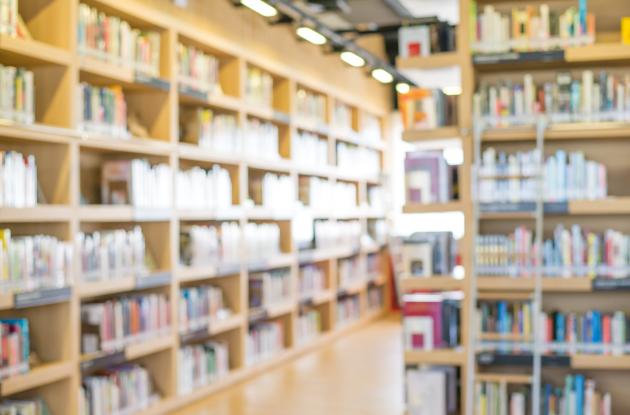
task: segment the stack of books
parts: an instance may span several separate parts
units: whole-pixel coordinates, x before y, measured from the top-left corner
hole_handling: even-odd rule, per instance
[[[518,336],[523,341],[527,341],[533,333],[533,309],[530,301],[480,301],[477,310],[478,316],[477,320],[480,324],[479,333],[484,334],[490,333],[506,337],[502,340],[511,340],[510,336]]]
[[[358,295],[351,296],[338,298],[336,305],[337,326],[343,326],[358,320],[361,316],[361,310],[360,299]]]
[[[159,396],[154,391],[150,375],[147,369],[137,364],[127,364],[106,370],[101,373],[83,378],[80,399],[80,413],[87,415],[116,414],[128,414],[140,412],[159,400]]]
[[[404,127],[407,130],[423,130],[434,129],[442,127],[453,126],[457,124],[457,97],[453,95],[447,95],[440,89],[415,88],[404,94],[399,94],[398,99]]]
[[[362,266],[362,262],[359,256],[354,256],[348,258],[340,259],[338,263],[338,286],[340,290],[348,289],[351,288],[357,284],[365,281],[365,271]]]
[[[158,164],[152,164],[146,159],[134,159],[132,160],[109,160],[104,162],[101,167],[101,200],[102,204],[121,205],[131,205],[136,208],[148,208],[167,209],[172,207],[172,186],[173,178],[170,165],[164,163]]]
[[[243,148],[246,155],[257,159],[261,158],[269,160],[276,160],[280,158],[280,147],[279,128],[274,123],[259,120],[255,118],[248,118],[245,123],[243,134]]]
[[[270,271],[250,274],[248,287],[249,289],[249,309],[263,309],[269,306],[287,303],[291,298],[291,273],[289,268],[283,268]]]
[[[137,225],[131,229],[119,229],[96,231],[89,233],[80,232],[77,236],[77,244],[79,252],[81,271],[81,280],[87,282],[104,281],[127,277],[144,275],[148,272],[147,259],[146,241],[141,227]]]
[[[265,108],[273,108],[273,96],[274,80],[271,74],[256,67],[248,66],[245,81],[245,96],[246,100],[249,104]]]
[[[219,225],[180,225],[180,261],[182,265],[194,267],[200,267],[221,264],[236,264],[240,262],[240,245],[242,235],[240,225],[235,222],[223,222]]]
[[[246,357],[246,364],[249,366],[271,358],[280,353],[284,348],[284,324],[280,321],[269,321],[256,324],[249,328],[246,347],[247,352]]]
[[[338,142],[336,147],[337,161],[337,166],[342,173],[349,174],[356,176],[372,178],[380,175],[381,171],[381,155],[379,151],[342,142]]]
[[[201,92],[207,94],[222,93],[219,81],[219,76],[220,62],[218,58],[202,51],[192,46],[185,45],[180,42],[177,49],[178,81],[179,85],[197,92]]]
[[[160,294],[145,294],[141,295],[124,296],[101,302],[81,304],[82,342],[82,353],[89,354],[99,352],[110,352],[121,350],[128,345],[141,342],[167,334],[170,330],[170,303],[166,295]]]
[[[406,384],[407,407],[410,415],[423,414],[435,414],[452,415],[460,413],[460,406],[458,390],[461,382],[459,373],[457,368],[449,366],[427,366],[423,365],[423,367],[414,368],[408,367],[405,374]],[[514,412],[509,415],[517,415]]]
[[[405,164],[406,202],[421,204],[445,203],[459,199],[458,166],[448,164],[444,156],[442,151],[418,151],[406,153]]]
[[[31,350],[30,349],[30,340],[29,323],[27,319],[23,318],[17,318],[13,319],[0,319],[0,340],[2,345],[0,357],[0,379],[4,379],[28,372],[30,367],[29,362]]]
[[[205,169],[198,167],[194,167],[188,170],[179,170],[176,179],[176,207],[186,209],[207,209],[205,210],[228,208],[232,206],[232,197],[233,193],[231,176],[229,171],[219,165],[215,165],[210,169]]]
[[[279,211],[285,211],[289,210],[295,205],[297,198],[294,179],[289,175],[269,173],[265,173],[262,175],[250,175],[249,182],[250,195],[254,201],[259,202],[258,205],[262,206],[269,209],[276,209]]]
[[[13,400],[1,403],[0,404],[0,413],[10,415],[14,414],[19,415],[23,414],[30,415],[50,415],[50,409],[44,400],[40,399],[23,399],[19,400]]]
[[[425,57],[436,53],[456,51],[456,26],[450,24],[447,22],[436,19],[429,23],[416,25],[416,24],[401,27],[398,31],[398,52],[399,56],[405,58],[419,56]]]
[[[461,294],[444,292],[442,293],[416,293],[406,296],[403,306],[403,326],[405,350],[431,350],[445,348],[457,348],[460,344],[460,330]]]
[[[160,46],[161,34],[155,31],[145,31],[133,28],[125,20],[107,14],[83,3],[79,5],[77,39],[79,54],[104,61],[115,65],[127,68],[144,75],[155,77],[160,77]]]
[[[496,10],[493,5],[485,5],[482,12],[478,15],[476,4],[471,7],[473,33],[472,46],[473,52],[480,53],[501,53],[513,51],[544,51],[592,44],[595,40],[595,16],[587,11],[587,1],[581,0],[578,7],[571,7],[563,11],[552,10],[548,4],[540,4],[537,10],[534,6],[528,6],[524,8],[514,8],[509,12],[501,12]]]
[[[232,311],[228,306],[223,290],[221,288],[210,285],[202,285],[204,286],[186,287],[181,289],[180,294],[178,307],[179,319],[179,329],[181,334],[188,333],[207,328],[211,324],[213,320],[219,320],[224,319],[232,315]]]
[[[0,65],[0,83],[4,92],[0,98],[0,118],[23,124],[32,124],[35,119],[35,100],[34,96],[35,84],[33,72],[24,68]]]
[[[309,310],[299,314],[296,324],[296,339],[299,344],[305,344],[317,338],[321,331],[321,313],[313,308]]]
[[[362,233],[362,227],[360,221],[340,221],[336,222],[330,221],[319,221],[315,222],[314,232],[315,236],[315,246],[319,249],[351,249],[359,247]]]
[[[62,287],[67,286],[70,281],[73,267],[73,243],[59,240],[55,237],[47,235],[13,236],[10,228],[0,229],[0,286],[5,291],[29,291],[43,288]]]
[[[82,132],[93,133],[109,137],[127,139],[131,137],[127,127],[127,116],[128,108],[122,88],[117,86],[105,87],[92,86],[86,83],[80,83],[79,90],[80,97],[79,101],[82,118],[79,128]]]
[[[229,352],[228,345],[224,342],[211,341],[201,344],[191,345],[183,347],[178,351],[178,394],[184,395],[218,380],[226,376],[229,371]]]
[[[404,241],[403,250],[403,257],[405,274],[410,277],[453,276],[455,267],[458,261],[458,251],[457,242],[451,232],[420,232],[412,235]]]
[[[239,155],[242,151],[242,142],[241,131],[238,125],[238,121],[236,115],[217,113],[210,109],[204,108],[197,108],[193,110],[189,110],[185,108],[180,108],[180,120],[179,133],[181,142],[193,144],[203,148],[213,150],[221,154],[232,155]]]
[[[299,130],[293,137],[291,145],[292,160],[299,166],[320,168],[328,166],[328,141],[315,134],[310,133],[302,130]]]
[[[243,235],[246,248],[246,253],[248,261],[257,260],[261,260],[268,259],[281,254],[280,239],[281,235],[278,223],[256,223],[250,222],[245,225]]]
[[[317,265],[306,265],[300,267],[299,274],[298,289],[299,297],[303,299],[307,299],[326,290],[326,275],[323,269]]]
[[[34,155],[27,155],[17,152],[0,150],[0,207],[17,208],[33,207],[37,205],[38,199],[38,181],[36,159]]]
[[[298,118],[304,122],[316,126],[320,126],[326,124],[326,114],[327,110],[326,101],[326,96],[312,92],[303,88],[298,88],[296,95],[296,113]]]

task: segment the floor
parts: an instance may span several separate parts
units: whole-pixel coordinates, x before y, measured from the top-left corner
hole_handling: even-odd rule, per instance
[[[399,415],[403,413],[402,373],[403,369],[400,324],[399,317],[395,316],[383,319],[352,333],[322,349],[309,354],[251,380],[228,389],[179,412],[175,415]]]

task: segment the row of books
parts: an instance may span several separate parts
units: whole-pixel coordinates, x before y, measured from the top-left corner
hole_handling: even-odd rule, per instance
[[[141,226],[135,226],[131,229],[117,229],[78,233],[76,238],[79,251],[81,275],[81,280],[86,282],[110,280],[133,276],[141,276],[148,271],[146,258],[147,254],[146,243]]]
[[[0,3],[0,34],[6,35],[14,37],[19,36],[19,32],[22,21],[18,10],[18,0],[2,0]]]
[[[248,222],[245,226],[243,232],[243,237],[246,247],[246,252],[248,260],[261,260],[268,259],[281,254],[280,237],[281,237],[280,226],[276,223],[258,223]]]
[[[229,170],[224,168],[219,165],[215,165],[210,169],[205,169],[198,167],[194,167],[188,170],[182,170],[178,171],[176,179],[176,204],[179,208],[190,209],[219,209],[231,207],[233,201],[232,196],[233,194],[232,181]]]
[[[404,94],[399,94],[398,98],[399,106],[405,130],[406,129],[424,130],[457,125],[457,97],[453,95],[447,95],[440,89],[415,88]]]
[[[299,297],[305,299],[322,292],[326,290],[326,274],[320,265],[309,264],[300,267],[299,272],[298,289]]]
[[[407,408],[410,415],[420,415],[424,414],[439,415],[453,415],[459,413],[460,405],[459,399],[460,375],[457,368],[450,366],[425,366],[416,368],[410,367],[406,368],[405,372]],[[495,415],[508,415],[499,413]],[[513,413],[508,413],[511,415],[518,415]],[[482,414],[475,412],[476,415]]]
[[[482,162],[480,167],[479,200],[483,203],[504,203],[535,202],[540,196],[542,191],[544,201],[553,202],[561,202],[571,200],[590,200],[607,198],[607,169],[605,165],[591,160],[587,160],[584,153],[580,151],[567,153],[561,150],[548,157],[542,166],[544,170],[540,172],[540,153],[536,150],[508,154],[504,152],[498,152],[493,148],[489,148],[483,151]]]
[[[305,344],[317,338],[321,332],[322,328],[321,319],[321,313],[315,309],[311,309],[301,314],[297,317],[296,326],[296,341],[300,344]]]
[[[416,152],[407,152],[405,158],[405,175],[406,197],[407,203],[429,204],[434,203],[444,203],[455,200],[459,197],[458,165],[449,165],[442,151],[418,151]]]
[[[282,268],[269,271],[250,274],[248,283],[249,301],[249,309],[257,309],[284,303],[291,298],[292,285],[291,284],[291,272],[289,268]]]
[[[203,286],[185,287],[180,288],[179,305],[179,327],[180,333],[187,333],[206,328],[210,325],[212,320],[220,320],[229,317],[232,313],[222,289],[212,285],[201,285]]]
[[[443,348],[454,348],[459,346],[461,341],[460,326],[461,297],[456,293],[444,292],[442,293],[413,293],[405,298],[403,306],[403,321],[404,343],[406,350],[431,350]]]
[[[458,244],[452,232],[421,232],[413,234],[403,242],[403,268],[406,275],[412,277],[453,276],[454,269],[458,262]]]
[[[250,104],[265,108],[273,108],[274,100],[274,80],[271,74],[254,66],[248,66],[246,71],[245,88],[245,95],[246,101]]]
[[[24,68],[0,65],[0,83],[3,93],[0,97],[0,118],[23,124],[32,124],[35,120],[35,97],[34,92],[35,86],[34,73]]]
[[[120,86],[94,86],[84,82],[79,85],[79,99],[81,119],[80,130],[84,132],[105,135],[109,137],[126,139],[131,137],[127,127],[127,118],[128,108],[124,93]]]
[[[218,225],[184,225],[180,226],[180,261],[182,265],[194,267],[198,267],[209,266],[219,264],[235,264],[241,261],[240,245],[241,239],[241,229],[238,223],[234,222],[223,222]]]
[[[564,385],[556,386],[546,382],[541,389],[541,406],[540,411],[541,415],[567,414],[586,415],[612,415],[612,396],[608,393],[603,393],[597,390],[596,381],[586,378],[583,374],[566,375]],[[500,415],[504,414],[517,415],[524,415],[531,412],[530,396],[531,392],[529,387],[513,387],[504,382],[480,382],[475,385],[476,407],[476,415]]]
[[[82,352],[86,354],[95,353],[100,351],[109,352],[120,350],[130,344],[140,342],[149,338],[157,337],[168,332],[170,324],[170,307],[168,297],[162,294],[144,294],[140,295],[123,296],[102,302],[86,303],[81,305],[82,341]]]
[[[242,145],[246,155],[257,158],[261,158],[271,160],[275,160],[280,158],[280,131],[278,126],[270,122],[264,121],[254,118],[248,118],[245,123],[242,134],[243,140]]]
[[[349,106],[341,102],[337,101],[334,105],[333,110],[333,127],[336,132],[341,135],[349,134],[353,135],[355,131],[354,128],[354,118],[353,109]]]
[[[254,201],[259,202],[259,205],[271,209],[276,209],[280,211],[285,211],[295,205],[297,199],[296,194],[295,182],[291,176],[282,174],[268,173],[261,175],[250,175],[249,180],[249,185],[250,195]]]
[[[318,167],[320,168],[328,165],[328,141],[315,134],[310,133],[302,130],[298,130],[297,134],[293,135],[291,147],[292,159],[296,164],[301,166]]]
[[[336,321],[339,326],[343,326],[351,323],[360,319],[361,315],[361,309],[360,298],[358,295],[354,295],[343,298],[338,298],[336,305]]]
[[[384,303],[384,291],[379,287],[368,287],[367,302],[368,309],[374,311],[383,309]]]
[[[38,181],[36,160],[35,156],[12,151],[0,151],[0,207],[15,208],[33,207],[37,205],[38,199]]]
[[[256,324],[251,327],[248,332],[246,348],[246,364],[249,366],[269,359],[281,352],[284,348],[284,326],[283,321],[275,320],[273,321],[268,321]]]
[[[349,174],[365,177],[375,177],[381,174],[381,160],[379,152],[376,150],[360,147],[342,142],[337,142],[337,165],[340,171]]]
[[[73,253],[72,243],[62,241],[53,236],[46,235],[14,236],[11,229],[0,229],[0,284],[5,291],[27,291],[41,288],[62,287],[68,285],[72,269]]]
[[[505,301],[498,301],[494,302],[488,301],[481,301],[478,305],[478,313],[479,333],[483,334],[490,333],[502,335],[518,335],[525,339],[533,334],[533,310],[530,301],[515,301],[511,302]]]
[[[109,15],[91,6],[81,3],[79,6],[77,40],[79,53],[83,55],[98,59],[154,77],[160,77],[160,32],[140,30],[132,27],[130,23],[118,17]]]
[[[220,62],[218,58],[195,47],[178,42],[177,51],[178,77],[178,83],[183,86],[199,92],[210,94],[221,93],[221,88],[219,78]]]
[[[367,256],[367,274],[369,279],[376,275],[381,273],[383,266],[383,259],[381,253],[372,253]]]
[[[383,188],[380,186],[371,185],[373,186],[368,186],[367,191],[367,198],[368,204],[370,208],[376,211],[381,212],[385,210],[385,193]]]
[[[312,92],[303,88],[298,88],[296,95],[296,115],[302,120],[307,123],[317,126],[326,124],[327,105],[326,96]]]
[[[137,364],[125,364],[105,371],[101,373],[89,376],[83,378],[80,399],[80,415],[128,414],[140,412],[159,399],[153,388],[153,383],[148,370]]]
[[[592,44],[595,40],[595,16],[587,11],[587,1],[579,1],[579,7],[572,6],[563,11],[554,10],[547,4],[540,4],[537,10],[533,5],[522,8],[514,8],[510,11],[505,12],[497,11],[493,5],[485,5],[482,12],[478,14],[475,2],[471,8],[472,18],[472,48],[475,53],[500,53],[512,51],[543,51]]]
[[[197,389],[207,385],[224,377],[229,373],[229,352],[228,345],[224,342],[210,341],[202,344],[191,345],[180,348],[178,352],[178,393],[182,395],[190,393]]]
[[[515,82],[510,80],[493,83],[482,82],[473,99],[473,113],[476,118],[486,117],[491,126],[501,126],[532,123],[534,115],[545,114],[554,122],[607,121],[623,121],[627,119],[630,108],[630,76],[610,73],[602,70],[596,78],[594,71],[586,70],[578,77],[569,72],[558,72],[554,81],[536,82],[532,74],[525,74],[522,82]]]
[[[8,400],[0,403],[0,414],[5,415],[50,415],[50,410],[46,402],[42,399],[14,399],[12,400]]]
[[[557,225],[552,236],[544,240],[542,250],[536,246],[533,232],[524,226],[517,227],[514,232],[508,235],[483,235],[476,238],[476,261],[478,272],[483,275],[502,275],[519,276],[534,275],[542,264],[541,271],[545,276],[568,277],[578,277],[582,276],[620,278],[627,277],[630,264],[630,235],[626,235],[614,230],[608,230],[599,234],[585,230],[579,225],[572,225],[569,230],[562,225]],[[538,263],[538,252],[543,264]]]
[[[362,233],[362,227],[360,221],[316,221],[314,225],[314,230],[315,246],[319,249],[355,248],[359,246]]]
[[[202,148],[212,150],[222,154],[239,154],[242,149],[242,136],[237,117],[233,114],[219,113],[207,108],[198,108],[192,109],[180,108],[179,138],[180,142],[197,145]]]
[[[4,379],[9,377],[28,372],[30,368],[29,362],[31,350],[30,347],[30,338],[29,323],[26,318],[15,318],[13,319],[0,319],[0,379]]]
[[[361,133],[362,139],[368,142],[373,143],[378,143],[382,142],[383,138],[383,129],[380,118],[372,114],[363,112],[361,116]]]
[[[130,160],[106,160],[101,167],[101,203],[116,205],[131,205],[137,208],[160,208],[167,209],[172,206],[172,187],[173,177],[171,167],[166,163],[152,164],[147,159],[134,159]]]
[[[404,26],[398,30],[398,56],[405,58],[419,56],[425,57],[436,53],[456,51],[456,26],[452,25],[445,21],[437,20],[424,24]]]
[[[312,176],[300,176],[300,199],[306,202],[311,209],[318,211],[326,211],[331,209],[331,201],[335,200],[335,208],[341,210],[349,210],[357,208],[357,186],[353,183],[337,181],[332,183],[330,180]]]
[[[345,289],[352,288],[355,284],[360,283],[365,281],[365,270],[359,256],[352,256],[352,257],[340,259],[338,262],[338,285],[339,289]]]

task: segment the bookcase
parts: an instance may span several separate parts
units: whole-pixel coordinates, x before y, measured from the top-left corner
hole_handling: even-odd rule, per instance
[[[246,44],[234,49],[218,35],[180,20],[154,7],[160,2],[95,0],[20,0],[18,10],[32,39],[0,34],[0,64],[24,67],[34,73],[34,123],[2,122],[0,126],[0,151],[34,156],[37,161],[37,204],[26,207],[0,207],[0,226],[17,236],[49,235],[72,246],[74,253],[70,275],[59,286],[6,292],[0,295],[1,317],[28,319],[32,354],[30,371],[0,380],[2,398],[42,398],[54,414],[80,414],[80,386],[87,378],[110,368],[130,363],[139,374],[147,372],[154,389],[133,413],[151,414],[166,413],[323,345],[383,314],[389,299],[387,249],[384,242],[385,208],[377,193],[387,191],[383,173],[387,165],[386,108],[364,102],[360,96],[301,75],[299,71],[249,52]],[[158,58],[151,75],[81,48],[76,29],[82,13],[92,9],[159,39]],[[170,319],[136,340],[125,337],[122,343],[85,352],[85,307],[120,303],[142,303],[164,298]],[[128,252],[139,245],[147,254],[114,277],[88,279],[89,262],[78,253],[97,238],[101,241],[114,236],[125,241]],[[104,88],[102,94],[123,95],[129,118],[125,120],[130,137],[116,137],[85,122],[88,111],[81,87]],[[103,204],[104,165],[125,166],[130,159],[154,177],[135,188],[157,188],[164,194],[150,196],[147,203],[131,201],[114,181],[108,198],[128,198],[117,204]],[[297,217],[305,212],[317,223],[344,223],[360,230],[352,244],[300,245],[295,239]],[[225,352],[218,344],[226,346],[227,360],[217,377],[193,379],[194,387],[180,385],[184,359],[201,350],[215,357]],[[179,243],[193,231],[205,235],[217,231],[232,235],[231,246],[222,246],[219,259],[194,257],[188,261]],[[276,271],[283,271],[289,282],[289,295],[282,301],[249,308],[254,275],[271,282]],[[230,313],[198,316],[189,310],[184,331],[181,300],[204,289],[210,297],[219,289]],[[178,69],[185,53],[211,56],[216,67],[217,85],[196,84]],[[282,324],[280,349],[251,358],[251,328],[274,331],[275,321]],[[211,111],[225,137],[185,134],[202,110]],[[333,186],[339,182],[346,202],[341,209],[324,194],[301,189],[301,182],[315,178]],[[220,202],[212,196],[182,191],[180,183],[191,183],[195,177],[229,189]],[[259,86],[247,84],[250,69],[268,75],[273,85],[268,96],[257,96]],[[353,284],[340,285],[340,261],[353,259]],[[273,204],[288,188],[306,207]],[[241,149],[230,148],[233,129],[251,129]],[[373,168],[362,172],[348,167],[358,157],[370,158]],[[317,273],[315,289],[299,291],[303,274]],[[269,156],[261,141],[266,134],[277,138],[277,151]],[[258,252],[268,240],[270,228],[278,241],[272,253]],[[346,107],[349,123],[335,123],[335,105]],[[241,233],[248,227],[262,243],[252,245]],[[311,163],[310,148],[318,148],[322,164]],[[260,184],[266,180],[276,188],[272,191]],[[312,144],[304,145],[297,138],[303,136]]]
[[[530,8],[530,17],[548,13],[554,17],[572,7],[576,17],[587,3],[579,2],[515,2],[486,0],[477,2],[461,1],[456,53],[398,60],[399,68],[429,68],[459,65],[462,73],[462,92],[458,102],[466,106],[456,128],[404,132],[403,139],[412,142],[460,137],[465,155],[462,197],[457,201],[432,205],[405,205],[405,213],[461,211],[465,214],[465,235],[460,246],[466,278],[408,278],[403,281],[404,292],[463,290],[462,347],[455,350],[406,351],[405,364],[450,365],[462,367],[461,383],[462,413],[480,414],[496,403],[504,407],[499,395],[523,390],[526,413],[543,414],[555,403],[554,389],[592,379],[590,403],[605,406],[604,395],[610,395],[613,415],[628,412],[628,399],[618,387],[627,372],[624,329],[612,324],[616,312],[627,313],[625,260],[609,263],[606,249],[602,249],[602,260],[593,258],[583,266],[581,254],[557,259],[555,248],[569,245],[580,253],[579,240],[591,237],[584,245],[599,253],[594,243],[607,235],[625,235],[624,217],[627,213],[627,191],[622,182],[627,163],[619,159],[627,145],[626,108],[607,85],[625,86],[614,78],[628,68],[627,45],[621,43],[619,17],[628,14],[627,5],[605,1],[589,1],[586,11],[594,16],[595,32],[583,26],[585,37],[563,47],[519,47],[488,43],[499,50],[482,52],[472,39],[483,32],[476,18],[486,13],[501,13],[509,19],[521,18],[513,10]],[[502,314],[518,310],[529,317],[518,330],[489,326],[486,313],[494,307],[505,308]],[[518,260],[504,267],[497,265],[523,254],[518,245],[527,239],[535,249],[526,265]],[[573,97],[570,110],[563,110],[563,81],[584,89]],[[502,87],[510,90],[510,102],[505,107],[500,97],[486,108],[489,88],[498,92]],[[531,86],[540,95],[528,101],[521,113],[518,94]],[[584,321],[595,324],[594,338],[571,332]],[[489,168],[500,156],[519,165],[518,169]],[[564,231],[574,233],[563,246],[558,238]],[[526,154],[534,154],[531,164]]]

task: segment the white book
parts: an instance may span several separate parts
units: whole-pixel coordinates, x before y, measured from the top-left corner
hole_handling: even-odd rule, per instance
[[[434,324],[432,317],[406,316],[403,321],[405,344],[406,350],[414,350],[414,336],[422,336],[423,350],[433,350],[434,340],[433,324]]]
[[[408,408],[410,415],[446,415],[446,373],[442,371],[420,370],[409,370],[407,373],[407,388]]]

